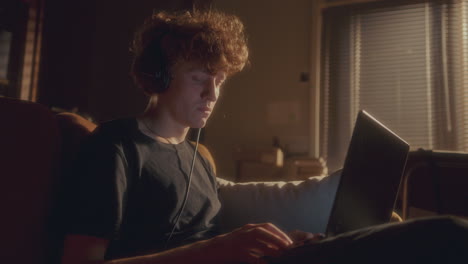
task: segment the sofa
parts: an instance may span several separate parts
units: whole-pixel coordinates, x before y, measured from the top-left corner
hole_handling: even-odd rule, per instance
[[[60,231],[60,219],[57,205],[60,201],[60,187],[63,182],[62,168],[67,166],[73,159],[77,149],[85,136],[95,129],[96,124],[75,113],[56,113],[41,104],[13,99],[0,97],[0,157],[1,165],[0,206],[1,212],[0,223],[2,247],[0,247],[0,258],[3,263],[36,264],[50,264],[59,263],[63,235]],[[220,214],[221,230],[228,231],[247,223],[272,222],[287,231],[298,229],[314,233],[324,232],[340,176],[338,172],[328,176],[313,177],[303,181],[291,182],[260,182],[236,184],[219,178],[220,186],[219,195],[222,205]],[[200,152],[210,160],[214,167],[214,161],[207,148],[201,145]]]
[[[95,127],[80,116],[70,113],[57,115],[44,106],[39,104],[7,98],[0,98],[0,120],[2,124],[0,131],[0,159],[1,165],[0,206],[2,213],[0,220],[0,231],[3,237],[0,252],[0,257],[3,263],[53,263],[57,258],[57,248],[60,244],[60,238],[53,228],[53,215],[56,199],[59,195],[60,177],[61,166],[72,159],[72,149],[79,145],[79,139]],[[72,126],[65,128],[60,120],[68,120],[70,124],[77,124],[73,130]]]

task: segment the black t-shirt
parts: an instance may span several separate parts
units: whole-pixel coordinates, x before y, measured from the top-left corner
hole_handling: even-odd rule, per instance
[[[79,234],[100,237],[111,240],[106,255],[106,259],[152,253],[163,250],[185,196],[189,173],[194,151],[192,143],[185,141],[176,145],[162,143],[147,136],[139,130],[136,119],[121,119],[104,123],[86,140],[70,173],[67,195],[68,218],[66,232],[70,234]],[[192,176],[192,181],[186,206],[181,215],[168,248],[215,236],[215,221],[220,207],[215,176],[209,162],[198,153]]]

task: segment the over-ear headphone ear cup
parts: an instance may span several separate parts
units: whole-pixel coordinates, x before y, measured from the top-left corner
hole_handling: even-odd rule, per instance
[[[151,92],[157,93],[157,94],[165,92],[169,88],[171,77],[169,70],[169,65],[166,57],[162,48],[161,44],[163,37],[168,33],[164,31],[159,38],[155,38],[148,46],[144,52],[146,54],[142,55],[143,61],[142,63],[148,67],[146,71],[152,78]]]
[[[154,75],[154,91],[157,93],[162,93],[166,91],[169,87],[170,81],[170,76],[167,70],[160,70],[162,71],[157,71]]]

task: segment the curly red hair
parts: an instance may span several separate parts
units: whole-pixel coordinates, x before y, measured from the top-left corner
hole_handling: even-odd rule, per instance
[[[180,61],[194,61],[202,64],[210,72],[214,73],[222,70],[231,75],[242,70],[248,61],[247,39],[244,30],[244,26],[238,17],[215,11],[192,11],[194,12],[174,13],[160,12],[147,19],[141,28],[136,32],[131,49],[134,55],[131,71],[133,77],[137,83],[144,78],[148,78],[157,71],[162,68],[170,72],[171,68]],[[146,87],[144,92],[150,92]]]

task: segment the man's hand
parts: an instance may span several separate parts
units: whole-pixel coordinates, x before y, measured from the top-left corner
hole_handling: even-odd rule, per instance
[[[305,243],[313,242],[317,242],[321,240],[325,237],[325,235],[320,233],[316,234],[311,233],[298,230],[295,230],[290,232],[289,231],[288,235],[293,241],[293,246],[297,246],[302,245]]]
[[[98,263],[121,264],[157,263],[180,264],[184,264],[188,262],[196,264],[237,264],[241,263],[256,264],[267,264],[263,256],[277,257],[293,245],[293,241],[303,241],[309,239],[320,239],[312,234],[300,231],[294,231],[290,233],[291,237],[286,234],[271,223],[265,223],[263,224],[248,224],[231,232],[208,239],[158,253],[108,261],[104,261],[104,255],[109,241],[103,239],[85,236],[69,235],[66,241],[62,263],[66,264],[79,263],[93,264]]]
[[[290,237],[274,225],[270,223],[264,223],[262,224],[248,224],[229,233],[221,235],[205,241],[199,246],[208,248],[205,254],[210,254],[214,263],[247,263],[251,264],[258,263],[267,263],[261,258],[264,256],[278,256],[286,249],[290,247],[293,243]]]

